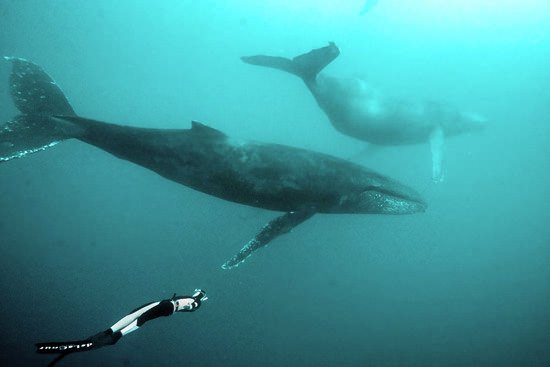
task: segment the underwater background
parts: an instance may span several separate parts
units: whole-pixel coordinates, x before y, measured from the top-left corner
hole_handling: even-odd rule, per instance
[[[187,129],[195,119],[237,137],[297,146],[353,160],[417,189],[430,205],[425,213],[405,216],[347,215],[317,215],[255,254],[236,270],[219,268],[277,213],[223,201],[167,180],[150,171],[73,139],[43,152],[0,164],[0,363],[4,366],[45,366],[52,358],[34,353],[34,342],[79,340],[107,328],[138,305],[203,288],[210,298],[198,312],[157,319],[108,348],[68,356],[58,366],[550,366],[550,2],[546,0],[487,1],[381,0],[370,5],[361,0],[169,1],[0,0],[0,55],[23,57],[37,63],[58,82],[79,115],[132,126]],[[432,183],[429,145],[383,148],[366,157],[359,154],[367,144],[337,133],[298,77],[244,64],[239,56],[263,53],[291,57],[325,45],[331,40],[339,46],[341,54],[324,72],[334,76],[364,78],[387,94],[414,100],[437,99],[489,117],[485,131],[446,140],[445,182]],[[8,91],[9,62],[0,61],[0,121],[7,121],[17,113]]]

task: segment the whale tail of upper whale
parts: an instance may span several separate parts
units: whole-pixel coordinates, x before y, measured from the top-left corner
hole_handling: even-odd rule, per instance
[[[339,50],[334,42],[330,42],[328,46],[312,50],[304,54],[297,56],[292,59],[282,57],[262,55],[249,56],[241,57],[241,60],[247,63],[255,65],[273,68],[285,71],[298,76],[304,80],[306,84],[314,82],[318,73],[335,59],[339,54]]]
[[[6,57],[5,59],[12,62],[13,69],[9,79],[10,93],[14,103],[21,113],[0,127],[0,162],[22,157],[28,154],[43,150],[55,145],[63,140],[75,137],[76,131],[67,124],[51,117],[55,115],[76,116],[75,112],[59,87],[39,66],[24,59]]]

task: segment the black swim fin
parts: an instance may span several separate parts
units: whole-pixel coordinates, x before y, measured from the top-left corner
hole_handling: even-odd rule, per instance
[[[281,57],[263,55],[249,56],[241,57],[241,60],[250,64],[278,69],[291,73],[298,76],[304,80],[306,84],[314,82],[318,73],[335,59],[339,55],[340,51],[334,42],[330,42],[328,46],[311,50],[310,52],[297,56],[292,59]]]
[[[70,354],[77,352],[85,352],[107,346],[116,344],[122,335],[119,331],[114,333],[110,328],[106,330],[98,333],[84,340],[77,341],[59,342],[36,343],[36,353],[43,354],[59,354],[56,358],[49,363],[48,367],[56,364],[63,358]]]
[[[10,91],[14,103],[21,113],[10,121],[0,127],[0,161],[6,161],[49,148],[64,140],[72,137],[64,125],[50,118],[51,115],[62,115],[75,116],[75,113],[62,91],[57,85],[38,65],[23,59],[6,57],[5,59],[12,62],[12,72],[9,79]]]
[[[49,367],[53,366],[68,355],[77,352],[89,351],[89,350],[93,349],[93,345],[90,339],[77,341],[59,342],[36,343],[36,353],[43,354],[60,354],[50,362],[47,366]]]

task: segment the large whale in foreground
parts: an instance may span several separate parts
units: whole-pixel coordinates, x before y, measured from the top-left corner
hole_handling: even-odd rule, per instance
[[[360,79],[350,79],[336,78],[318,73],[339,55],[339,48],[332,41],[328,46],[314,50],[290,59],[282,57],[262,55],[241,57],[243,61],[250,64],[278,69],[294,74],[303,80],[321,108],[326,114],[334,127],[343,134],[377,145],[393,145],[416,144],[430,142],[432,154],[432,178],[436,181],[443,180],[442,165],[444,138],[480,129],[484,126],[485,119],[479,115],[462,112],[448,105],[432,101],[420,102],[412,102],[384,96],[377,90]]]
[[[74,138],[102,149],[122,159],[127,160],[149,169],[168,179],[219,198],[247,205],[285,213],[271,221],[232,258],[224,264],[223,268],[231,268],[239,264],[255,250],[264,246],[276,237],[289,231],[316,213],[349,213],[406,214],[425,211],[426,205],[415,191],[393,180],[353,163],[328,155],[282,145],[232,139],[221,132],[194,121],[191,128],[173,130],[130,127],[82,118],[76,115],[60,88],[39,66],[23,59],[10,58],[13,68],[10,79],[11,95],[21,114],[0,128],[0,161],[6,161],[48,148],[66,139]]]

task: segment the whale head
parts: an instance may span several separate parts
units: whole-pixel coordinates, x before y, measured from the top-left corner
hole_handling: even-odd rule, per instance
[[[487,118],[479,114],[475,113],[470,113],[466,112],[461,114],[461,118],[463,126],[466,131],[478,131],[483,130],[487,126],[488,120]]]
[[[464,112],[460,112],[456,118],[452,123],[445,127],[445,131],[447,135],[456,135],[465,133],[476,132],[481,131],[485,129],[488,123],[488,119],[481,115],[476,113]]]
[[[359,196],[359,207],[369,213],[382,214],[391,214],[395,215],[402,214],[409,214],[426,211],[427,205],[417,192],[403,185],[398,184],[394,182],[391,186],[385,185],[382,187],[367,187]]]
[[[352,194],[343,196],[340,201],[340,208],[343,212],[352,213],[377,214],[397,215],[404,214],[411,214],[425,211],[427,207],[426,203],[420,195],[413,189],[387,177],[380,175],[372,174],[358,186],[359,190]]]

